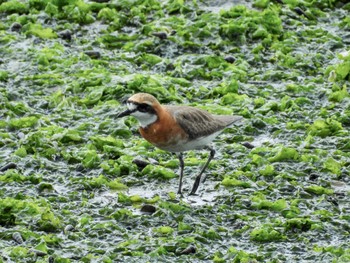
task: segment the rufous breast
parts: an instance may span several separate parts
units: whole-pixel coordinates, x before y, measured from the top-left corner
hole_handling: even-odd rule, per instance
[[[187,141],[189,136],[177,123],[173,117],[163,106],[158,109],[156,109],[158,117],[157,121],[153,123],[145,128],[141,128],[139,129],[142,136],[144,138],[151,143],[157,147],[161,149],[168,150],[170,145],[175,145],[182,142]]]

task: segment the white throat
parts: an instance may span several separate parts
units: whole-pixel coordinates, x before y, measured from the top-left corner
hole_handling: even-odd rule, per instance
[[[145,113],[137,111],[131,114],[131,115],[138,119],[139,122],[141,127],[144,128],[145,128],[155,122],[156,122],[157,118],[157,116],[153,114]]]
[[[144,128],[145,128],[153,123],[157,121],[158,118],[157,115],[144,112],[137,111],[137,110],[130,114],[133,116],[139,121],[141,127]],[[138,107],[135,104],[131,103],[127,103],[129,110],[134,110]]]

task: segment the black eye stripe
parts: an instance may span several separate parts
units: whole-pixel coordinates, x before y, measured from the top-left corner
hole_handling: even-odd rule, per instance
[[[138,110],[142,112],[149,112],[153,109],[152,108],[150,105],[146,104],[140,104],[137,106],[137,110]]]
[[[132,101],[129,101],[129,103],[131,103],[135,105],[136,107],[133,111],[145,112],[146,113],[156,114],[156,113],[153,107],[146,103],[140,103]]]

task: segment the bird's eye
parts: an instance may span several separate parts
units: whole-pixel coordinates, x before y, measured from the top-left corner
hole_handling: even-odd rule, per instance
[[[147,104],[143,103],[144,104],[139,104],[137,108],[138,111],[143,112],[150,112],[151,110],[151,106]]]

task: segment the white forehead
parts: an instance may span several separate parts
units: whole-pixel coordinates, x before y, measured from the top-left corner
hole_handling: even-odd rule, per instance
[[[127,102],[127,106],[129,110],[135,110],[137,107],[138,106],[133,103],[129,102]]]
[[[137,105],[131,102],[127,102],[127,106],[130,111],[132,111],[132,113],[130,115],[135,117],[139,122],[141,127],[145,128],[146,127],[155,122],[157,119],[158,118],[156,114],[152,114],[147,112],[142,112],[135,109],[137,109]]]

